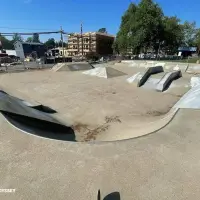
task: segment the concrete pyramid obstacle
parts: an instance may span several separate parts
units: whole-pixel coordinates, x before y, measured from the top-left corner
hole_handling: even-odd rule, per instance
[[[51,70],[52,71],[56,72],[57,71],[65,65],[65,63],[57,63],[56,66],[55,64]]]
[[[106,68],[100,67],[93,69],[83,72],[83,74],[89,75],[91,76],[95,76],[103,78],[112,78],[114,77],[126,75],[126,74],[120,71],[110,67],[104,67]]]
[[[128,84],[129,83],[133,83],[136,82],[137,84],[138,80],[140,80],[142,78],[142,74],[143,73],[139,72],[135,74],[131,77],[127,79]]]
[[[80,71],[84,70],[93,69],[94,67],[90,64],[86,62],[75,62],[73,63],[59,63],[54,66],[54,67],[50,70],[55,72],[62,71]]]

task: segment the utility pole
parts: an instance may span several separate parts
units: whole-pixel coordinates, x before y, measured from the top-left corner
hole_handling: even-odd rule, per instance
[[[63,30],[61,25],[61,31],[60,29],[61,37],[62,46],[63,54],[62,52],[63,64],[64,62],[64,50],[63,37]]]
[[[82,49],[82,60],[83,58],[83,26],[81,22],[81,37]]]

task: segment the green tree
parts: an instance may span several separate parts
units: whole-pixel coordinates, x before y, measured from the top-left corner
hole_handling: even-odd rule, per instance
[[[131,3],[128,8],[124,15],[122,16],[120,28],[119,33],[118,31],[116,39],[113,46],[113,47],[116,52],[118,52],[123,53],[121,54],[127,53],[128,49],[131,49],[131,45],[133,48],[133,45],[131,44],[130,35],[132,32],[130,31],[133,31],[134,25],[136,23],[135,19],[135,15],[137,7],[134,3]]]
[[[13,36],[13,39],[12,40],[14,44],[16,41],[20,41],[23,42],[23,38],[21,37],[22,36],[17,33],[16,32]]]
[[[172,54],[176,52],[177,52],[178,46],[179,48],[182,44],[184,39],[184,35],[182,27],[182,25],[180,25],[180,19],[174,16],[175,17],[164,17],[163,22],[164,32],[162,36],[164,37],[161,39],[163,42],[161,46],[161,48],[165,51],[167,51],[171,53]]]
[[[33,37],[28,37],[26,40],[26,42],[33,42]]]
[[[38,33],[34,33],[33,36],[33,42],[40,43],[39,34]]]
[[[49,48],[54,48],[55,46],[55,39],[53,38],[49,38],[44,44]]]
[[[187,21],[182,25],[184,37],[183,45],[188,46],[194,46],[195,44],[195,38],[197,30],[196,27],[196,22],[191,22],[191,23]]]
[[[200,29],[198,29],[196,30],[195,41],[195,46],[199,47],[198,48],[198,54],[200,54]]]
[[[145,52],[149,49],[151,49],[158,50],[158,46],[154,46],[157,44],[161,42],[163,33],[163,21],[162,21],[164,16],[162,10],[157,3],[155,3],[151,0],[141,0],[136,11],[135,16],[136,23],[133,26],[134,33],[132,30],[133,45],[136,45]]]
[[[55,46],[58,47],[62,47],[62,41],[58,41],[60,42],[55,42]],[[63,47],[67,47],[67,43],[63,42]]]
[[[3,49],[11,50],[15,48],[14,47],[12,41],[8,40],[6,37],[2,36],[0,36],[0,39],[2,46]]]
[[[133,3],[130,4],[128,9],[123,16],[122,19],[119,32],[118,32],[114,46],[115,48],[117,47],[121,53],[128,53],[126,52],[138,53],[141,51],[146,51],[150,49],[158,50],[158,45],[161,41],[163,33],[163,13],[161,8],[155,3],[151,0],[142,0],[137,6]]]
[[[100,28],[98,31],[98,32],[103,33],[107,33],[107,32],[106,28]]]

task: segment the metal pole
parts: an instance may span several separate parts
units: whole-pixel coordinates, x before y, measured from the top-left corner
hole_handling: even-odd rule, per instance
[[[64,62],[64,50],[63,37],[63,32],[62,27],[61,25],[61,29],[60,33],[61,31],[61,36],[62,48],[63,52],[62,54],[63,64]]]
[[[81,22],[81,37],[82,49],[82,60],[83,58],[83,26]]]

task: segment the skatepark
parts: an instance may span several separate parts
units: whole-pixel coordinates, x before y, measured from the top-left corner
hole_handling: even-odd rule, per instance
[[[17,73],[5,73],[0,75],[1,91],[0,117],[1,129],[1,143],[0,147],[1,159],[0,182],[1,188],[16,188],[16,192],[12,194],[0,194],[6,199],[97,199],[97,193],[100,188],[103,197],[113,192],[119,192],[121,199],[155,199],[199,199],[200,169],[199,157],[200,153],[199,149],[200,141],[199,130],[200,104],[198,99],[200,98],[198,78],[198,65],[147,62],[128,61],[119,63],[112,63],[81,67],[81,64],[56,66],[50,69]],[[193,85],[191,80],[197,80]]]

